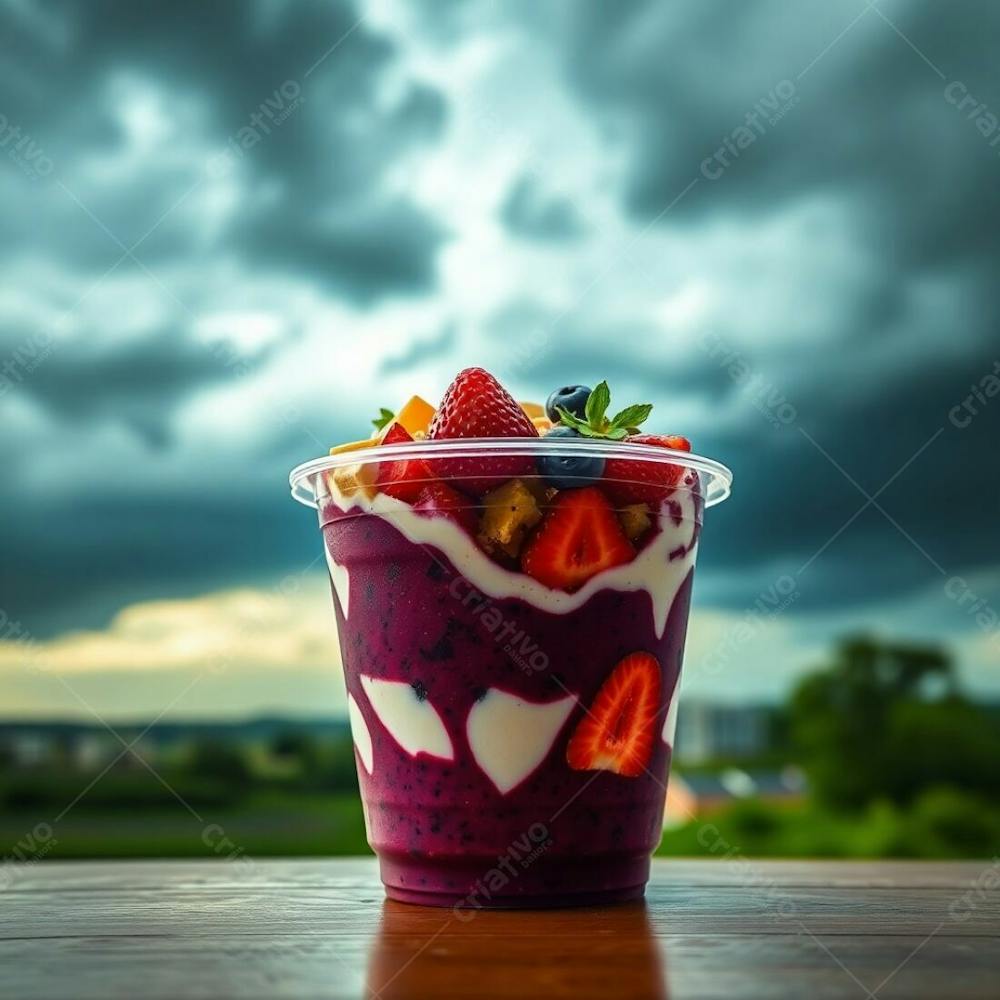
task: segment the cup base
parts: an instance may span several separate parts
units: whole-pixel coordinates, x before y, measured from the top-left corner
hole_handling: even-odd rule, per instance
[[[460,918],[482,909],[532,909],[576,907],[628,902],[643,898],[650,867],[649,855],[604,856],[563,859],[546,858],[526,869],[497,867],[497,859],[467,858],[418,858],[407,855],[381,854],[379,858],[381,875],[387,897],[401,902],[438,907],[452,907]]]
[[[386,898],[409,904],[441,908],[458,907],[471,915],[480,909],[550,909],[608,905],[635,901],[643,898],[645,891],[645,882],[636,886],[588,892],[538,896],[527,896],[500,898],[470,905],[465,897],[457,897],[450,893],[409,890],[385,885]]]

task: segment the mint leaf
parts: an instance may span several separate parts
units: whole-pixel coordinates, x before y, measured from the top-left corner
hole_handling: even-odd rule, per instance
[[[380,412],[378,417],[374,418],[371,422],[377,430],[381,430],[385,427],[395,418],[395,414],[390,410],[384,407],[380,407]]]
[[[614,416],[611,421],[612,428],[625,428],[631,432],[637,432],[639,427],[650,415],[653,408],[651,404],[636,404],[626,408]]]
[[[592,391],[586,402],[585,409],[586,420],[590,427],[596,430],[603,427],[606,412],[611,400],[610,390],[606,381],[602,381]]]
[[[583,433],[585,429],[589,429],[587,422],[582,420],[563,407],[557,405],[556,410],[559,415],[561,424],[568,426]]]
[[[651,404],[635,404],[627,407],[618,413],[609,421],[605,415],[611,400],[610,391],[606,381],[602,381],[589,395],[585,408],[585,419],[581,419],[561,406],[556,407],[561,423],[577,431],[580,435],[588,438],[621,441],[631,434],[639,433],[639,425],[649,417],[653,408]]]

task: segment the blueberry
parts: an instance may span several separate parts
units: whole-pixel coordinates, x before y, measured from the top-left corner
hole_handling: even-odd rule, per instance
[[[549,396],[546,405],[546,413],[550,420],[557,423],[560,418],[555,406],[560,406],[581,420],[585,419],[585,405],[592,391],[589,387],[582,385],[563,386],[555,391]]]
[[[558,489],[583,487],[601,478],[605,465],[605,459],[599,456],[577,455],[556,456],[544,454],[536,462],[540,474],[549,484]],[[580,438],[579,432],[574,429],[563,426],[556,426],[544,435],[544,440],[564,438]]]

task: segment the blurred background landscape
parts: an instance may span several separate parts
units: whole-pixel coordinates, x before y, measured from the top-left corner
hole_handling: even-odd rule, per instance
[[[0,858],[334,854],[366,851],[329,590],[314,519],[287,497],[288,469],[368,430],[372,416],[416,393],[436,402],[458,368],[487,366],[521,398],[543,400],[558,384],[609,380],[616,399],[654,402],[653,424],[734,468],[734,498],[709,513],[699,559],[662,853],[709,855],[987,857],[1000,846],[1000,474],[995,458],[1000,420],[1000,73],[994,56],[1000,11],[990,0],[772,3],[352,2],[72,3],[0,1],[0,462]]]

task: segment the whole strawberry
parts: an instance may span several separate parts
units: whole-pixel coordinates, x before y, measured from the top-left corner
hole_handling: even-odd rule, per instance
[[[619,458],[607,459],[601,485],[614,502],[621,505],[647,503],[655,509],[677,488],[680,480],[686,471],[684,466],[666,463],[638,461]],[[690,451],[690,443],[685,437],[645,434],[636,434],[625,437],[626,443],[649,445],[681,451]]]
[[[537,438],[539,432],[521,407],[490,373],[481,368],[473,367],[461,371],[449,386],[430,426],[428,435],[429,439],[494,438]],[[512,456],[500,457],[484,455],[476,458],[442,458],[434,460],[435,474],[467,493],[480,496],[506,480],[534,473],[534,461],[528,456]]]

